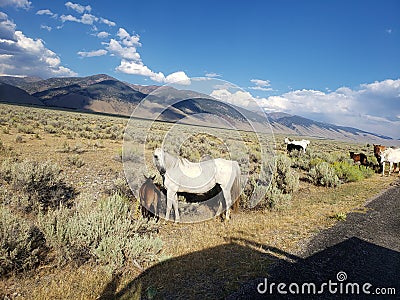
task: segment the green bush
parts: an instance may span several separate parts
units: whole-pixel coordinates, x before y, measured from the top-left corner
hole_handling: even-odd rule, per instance
[[[315,185],[319,185],[329,187],[334,187],[340,184],[340,181],[338,177],[335,172],[335,170],[329,163],[325,162],[321,162],[316,165],[316,166],[311,168],[308,174],[310,179]]]
[[[6,275],[12,272],[22,271],[31,269],[40,263],[41,257],[45,252],[46,249],[44,236],[37,227],[29,225],[27,221],[19,217],[3,206],[4,207],[0,207],[0,276]]]
[[[112,273],[122,269],[126,265],[132,262],[142,264],[159,259],[162,246],[162,240],[154,236],[157,230],[156,222],[143,219],[133,219],[130,203],[119,195],[114,195],[92,204],[88,201],[81,201],[73,211],[64,208],[39,215],[39,223],[48,243],[58,254],[60,263],[68,261],[82,261],[95,260],[102,264]]]
[[[45,162],[41,163],[32,161],[23,161],[21,162],[9,159],[2,162],[0,170],[0,179],[2,179],[9,184],[12,190],[19,196],[23,197],[27,206],[24,208],[27,212],[34,211],[36,212],[40,209],[46,210],[50,208],[57,208],[62,204],[66,205],[70,204],[70,200],[75,196],[75,192],[73,188],[69,186],[65,183],[60,175],[60,170],[57,166],[50,162]]]
[[[276,159],[276,172],[273,174],[272,181],[267,191],[266,200],[265,204],[272,209],[278,209],[288,204],[291,199],[292,193],[298,189],[299,183],[299,177],[297,173],[291,168],[292,162],[290,158],[284,155],[278,155]]]
[[[343,161],[341,162],[335,162],[333,165],[334,170],[335,168],[335,172],[340,179],[345,182],[355,182],[371,176],[375,172],[371,169],[367,168],[363,166],[354,165],[353,162]]]

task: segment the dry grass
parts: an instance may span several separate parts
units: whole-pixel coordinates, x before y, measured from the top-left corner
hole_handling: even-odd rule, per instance
[[[3,278],[0,282],[0,298],[5,295],[20,299],[107,299],[117,296],[123,299],[154,298],[200,298],[219,299],[234,291],[242,283],[252,278],[266,276],[271,262],[289,257],[301,249],[312,236],[322,229],[332,226],[337,220],[334,216],[345,215],[351,211],[362,211],[364,202],[388,187],[399,176],[385,177],[375,175],[363,181],[343,184],[333,189],[318,187],[302,181],[300,188],[293,196],[290,206],[280,210],[241,210],[228,224],[215,219],[195,224],[161,223],[159,234],[164,243],[164,254],[170,258],[143,271],[140,266],[129,269],[121,276],[112,276],[99,266],[93,263],[80,266],[68,265],[59,268],[51,261],[45,262],[36,270]],[[53,160],[62,168],[67,183],[73,186],[81,193],[89,194],[95,200],[106,195],[114,180],[121,177],[122,163],[117,158],[122,148],[122,140],[114,137],[120,135],[127,120],[115,118],[10,106],[1,104],[0,109],[5,110],[11,119],[0,120],[1,160],[7,157],[29,158],[39,161]],[[362,149],[366,146],[338,142],[313,140],[310,146],[321,147],[336,152]],[[71,164],[67,158],[73,156],[79,157],[85,164],[79,168]],[[277,151],[284,148],[283,137],[277,137]],[[86,130],[74,132],[74,126],[80,126]],[[16,135],[22,136],[22,143],[16,143]],[[41,118],[49,120],[48,124],[41,124]],[[162,132],[165,127],[157,123],[158,129]],[[70,119],[75,125],[67,124]],[[96,139],[96,129],[100,137]],[[33,117],[27,117],[31,112]]]

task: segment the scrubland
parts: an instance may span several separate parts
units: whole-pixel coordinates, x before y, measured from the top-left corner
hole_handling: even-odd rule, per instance
[[[383,177],[376,173],[372,145],[358,144],[313,138],[305,154],[300,152],[286,153],[283,136],[269,136],[268,153],[264,156],[254,134],[247,132],[234,133],[220,129],[212,129],[206,133],[198,128],[182,125],[176,138],[169,144],[178,146],[179,154],[194,162],[209,157],[222,157],[237,160],[243,164],[248,180],[241,195],[239,211],[229,222],[216,218],[193,224],[179,224],[141,217],[138,201],[126,182],[124,165],[146,162],[150,167],[146,169],[136,167],[130,174],[136,181],[144,175],[156,175],[156,170],[151,165],[151,153],[171,130],[171,124],[133,119],[128,127],[128,118],[0,104],[0,296],[18,299],[106,299],[116,297],[129,299],[141,297],[151,299],[170,297],[179,298],[221,298],[232,292],[249,279],[267,276],[270,263],[286,257],[304,247],[309,239],[319,231],[345,219],[349,212],[362,211],[365,201],[391,185],[399,176]],[[260,185],[268,186],[266,194],[253,209],[248,204],[249,195]],[[367,153],[371,166],[367,168],[356,165],[349,158],[349,151]],[[158,174],[155,182],[161,185],[162,181]],[[190,136],[182,141],[178,136]],[[268,176],[267,182],[263,182],[263,175]]]

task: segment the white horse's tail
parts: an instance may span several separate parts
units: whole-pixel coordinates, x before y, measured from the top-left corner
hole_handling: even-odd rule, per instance
[[[234,212],[237,212],[239,207],[239,200],[241,188],[240,179],[240,169],[238,165],[236,163],[235,165],[235,176],[231,189],[231,194],[232,208]]]

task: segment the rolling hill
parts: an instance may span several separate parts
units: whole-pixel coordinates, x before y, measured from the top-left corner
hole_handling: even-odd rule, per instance
[[[148,107],[149,113],[162,107],[167,103],[174,103],[160,114],[159,119],[173,122],[190,117],[192,121],[197,119],[201,122],[209,122],[206,116],[211,115],[224,119],[235,126],[246,123],[246,118],[262,126],[269,126],[261,115],[239,107],[234,107],[223,102],[217,101],[210,96],[187,90],[179,90],[171,87],[143,86],[122,82],[110,76],[104,74],[92,75],[94,76],[82,77],[52,78],[44,80],[36,77],[20,77],[0,76],[0,102],[74,109],[80,111],[87,111],[130,116],[139,102],[149,96],[152,100],[152,107]],[[349,140],[361,142],[382,142],[392,140],[392,138],[349,127],[339,126],[311,120],[300,116],[281,113],[271,113],[266,115],[272,128],[275,133],[293,136],[304,136],[340,140]],[[142,117],[148,117],[145,113]]]

